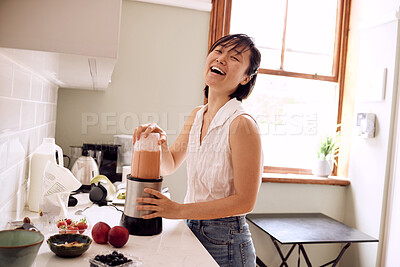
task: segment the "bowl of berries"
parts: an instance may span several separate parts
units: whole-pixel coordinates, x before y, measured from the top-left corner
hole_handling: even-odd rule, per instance
[[[86,217],[80,216],[82,217],[68,218],[59,218],[55,220],[55,224],[58,230],[59,235],[60,234],[81,234],[90,232],[89,229],[89,223]]]
[[[90,267],[106,267],[110,266],[125,267],[137,267],[142,265],[142,263],[137,257],[124,253],[121,252],[117,250],[113,250],[115,251],[110,251],[101,253],[96,255],[89,258]]]

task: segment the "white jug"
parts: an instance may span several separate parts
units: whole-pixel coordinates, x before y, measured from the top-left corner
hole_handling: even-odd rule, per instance
[[[36,149],[31,158],[30,167],[30,181],[29,192],[28,205],[30,211],[39,212],[39,204],[42,198],[42,194],[43,179],[46,165],[48,161],[56,163],[56,159],[55,154],[58,153],[58,165],[63,166],[63,153],[61,148],[55,144],[55,138],[44,138],[42,144]]]

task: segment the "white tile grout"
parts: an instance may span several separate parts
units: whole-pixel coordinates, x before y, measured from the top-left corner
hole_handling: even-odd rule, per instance
[[[28,102],[44,104],[48,104],[57,105],[57,103],[40,101],[27,99],[24,99],[13,97],[4,96],[0,96],[0,99],[13,100],[18,100]]]
[[[23,108],[23,104],[24,103],[20,102],[19,118],[19,122],[18,127],[20,130],[22,127],[22,116]]]
[[[31,80],[33,80],[33,76],[34,76],[31,72],[30,74],[30,78],[29,93],[29,99],[33,98],[32,97],[32,85],[33,81]]]
[[[12,72],[11,87],[10,96],[13,96],[14,88],[14,78],[15,66],[16,65],[12,64]]]
[[[36,77],[40,79],[44,82],[46,82],[51,84],[57,87],[58,87],[58,85],[52,81],[51,81],[47,79],[41,75],[37,73],[32,69],[31,68],[19,63],[16,61],[7,56],[0,52],[0,56],[1,56],[5,59],[9,61],[13,64],[13,68],[15,64],[16,65],[21,68],[31,73]]]
[[[55,120],[47,122],[46,122],[36,126],[34,126],[30,128],[21,130],[13,131],[9,131],[2,133],[0,131],[0,138],[4,138],[9,137],[11,136],[20,134],[28,131],[33,130],[37,128],[39,128],[46,125],[48,126],[50,124],[55,123]]]
[[[15,199],[13,198],[11,198],[6,200],[2,203],[0,203],[0,214],[1,213],[3,214],[5,212],[11,212],[9,211],[11,210],[1,211],[4,207],[5,210],[8,206],[9,205],[13,203],[11,202]],[[12,194],[13,195],[17,195],[21,192],[22,194],[21,190],[26,190],[24,189],[28,187],[28,180],[25,180],[23,183],[19,184],[17,191]],[[14,211],[10,211],[12,212],[14,212]],[[25,202],[24,205],[26,204]]]

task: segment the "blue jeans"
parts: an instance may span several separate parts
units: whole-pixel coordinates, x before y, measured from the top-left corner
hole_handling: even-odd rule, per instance
[[[244,216],[235,216],[218,219],[208,220],[187,220],[187,225],[220,266],[228,267],[239,266],[253,267],[256,266],[256,255],[248,225]]]

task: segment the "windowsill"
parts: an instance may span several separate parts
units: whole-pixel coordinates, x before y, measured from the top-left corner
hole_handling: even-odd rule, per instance
[[[263,173],[262,180],[263,183],[287,183],[294,184],[292,183],[299,184],[312,184],[329,185],[350,186],[350,180],[345,178],[341,178],[336,176],[330,176],[326,178],[324,177],[319,177],[311,175],[284,174],[272,173]]]

